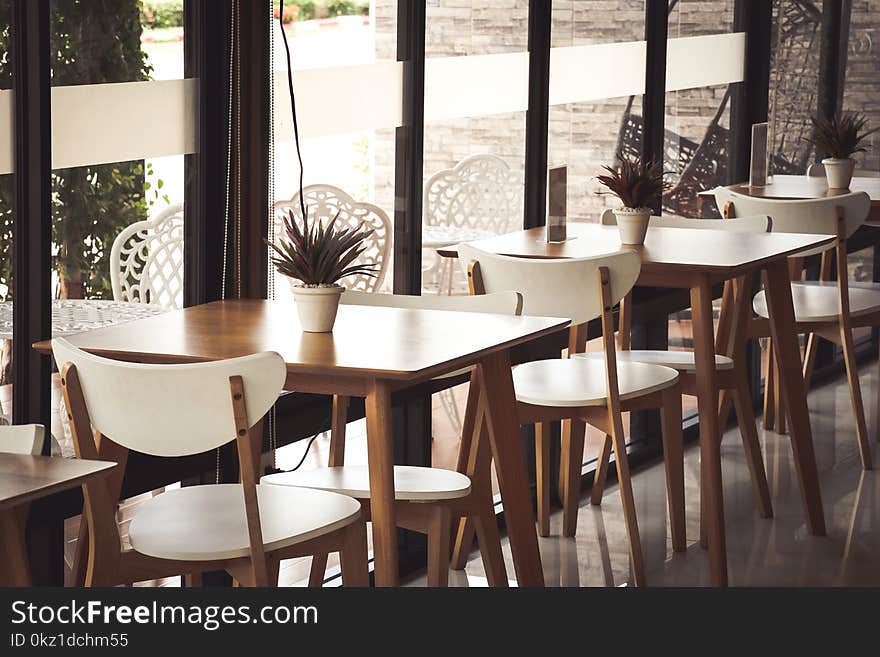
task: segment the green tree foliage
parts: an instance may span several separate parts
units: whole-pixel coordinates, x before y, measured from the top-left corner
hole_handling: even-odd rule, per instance
[[[113,240],[122,228],[147,217],[148,203],[145,197],[145,163],[134,161],[55,170],[52,177],[53,264],[60,277],[62,297],[110,298],[111,294],[109,274],[109,256]],[[51,4],[51,48],[52,86],[59,86],[140,81],[149,79],[151,68],[141,47],[141,0],[54,0]],[[0,283],[10,285],[11,267],[13,176],[1,176],[0,181]],[[12,71],[10,57],[9,0],[0,0],[0,88],[10,88]]]

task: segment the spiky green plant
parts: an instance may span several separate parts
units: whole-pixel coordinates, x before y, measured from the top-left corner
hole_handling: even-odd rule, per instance
[[[353,228],[338,229],[336,225],[339,215],[326,222],[316,221],[310,225],[307,217],[303,217],[301,229],[291,209],[284,217],[284,235],[278,244],[269,242],[276,255],[271,259],[279,273],[299,281],[307,287],[328,286],[333,285],[346,276],[357,274],[376,277],[378,266],[374,264],[354,262],[367,249],[362,243],[374,230],[363,230],[363,224]]]
[[[844,112],[840,116],[836,115],[828,118],[811,117],[813,128],[812,137],[804,138],[807,142],[814,146],[818,154],[837,159],[846,159],[858,152],[863,152],[867,149],[861,145],[865,138],[879,130],[880,128],[865,130],[867,123],[867,118],[862,114],[851,112]]]
[[[638,158],[628,159],[624,158],[617,167],[603,166],[608,175],[598,175],[597,180],[612,194],[618,197],[625,208],[638,209],[653,207],[660,199],[667,186],[663,179],[665,174],[661,163],[654,162],[644,163]]]

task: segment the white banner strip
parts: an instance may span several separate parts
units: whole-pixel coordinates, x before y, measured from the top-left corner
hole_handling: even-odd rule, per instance
[[[56,169],[192,153],[197,152],[196,119],[197,78],[172,80],[54,87],[52,91],[52,129],[53,133],[52,166]]]
[[[746,33],[718,34],[670,39],[667,48],[667,68],[666,91],[672,91],[733,83],[743,81],[745,74]]]
[[[554,105],[591,101],[644,94],[645,85],[646,41],[638,41],[555,48],[551,49],[549,103]]]
[[[13,127],[14,123],[13,104],[13,94],[12,90],[0,90],[0,175],[8,174],[14,172],[14,136]]]
[[[425,66],[425,121],[434,121],[526,111],[528,104],[528,52],[523,52],[487,55],[434,58],[427,59]]]
[[[317,69],[302,69],[293,71],[300,135],[305,138],[368,130],[398,127],[402,122],[402,85],[403,63],[395,61],[386,61],[371,64]],[[275,107],[274,112],[275,132],[277,141],[290,141],[294,138],[286,71],[274,72]]]

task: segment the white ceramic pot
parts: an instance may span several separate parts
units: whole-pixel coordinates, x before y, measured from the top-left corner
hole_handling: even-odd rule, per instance
[[[822,160],[826,175],[828,187],[832,189],[849,189],[855,166],[855,161],[851,158],[827,158]]]
[[[622,244],[631,245],[639,245],[644,244],[644,242],[651,214],[651,210],[647,208],[640,208],[636,209],[628,208],[619,208],[613,210],[616,220]]]
[[[291,285],[301,326],[303,331],[317,333],[331,332],[335,322],[341,295],[345,291],[345,287],[338,285],[307,287],[291,280]]]

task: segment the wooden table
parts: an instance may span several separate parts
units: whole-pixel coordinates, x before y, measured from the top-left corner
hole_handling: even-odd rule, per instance
[[[391,392],[475,364],[482,371],[479,403],[485,404],[489,438],[499,482],[515,569],[519,586],[543,586],[543,580],[525,458],[517,417],[509,354],[510,348],[561,330],[569,324],[569,319],[521,317],[440,311],[341,305],[333,334],[302,333],[294,306],[261,300],[234,300],[207,304],[69,337],[70,342],[88,351],[112,358],[157,363],[194,362],[228,358],[269,350],[279,353],[288,365],[287,389],[303,392],[365,397],[376,585],[398,585],[398,552],[394,506]],[[34,348],[48,354],[50,342],[37,343]]]
[[[111,462],[0,453],[0,586],[30,586],[30,577],[25,540],[25,529],[29,502],[76,487],[95,477],[108,475],[117,465]]]
[[[852,192],[865,191],[870,197],[872,202],[868,222],[880,222],[880,177],[853,177],[849,190],[841,190],[829,189],[825,177],[818,177],[802,175],[774,175],[771,183],[763,187],[751,187],[744,183],[731,186],[731,189],[739,193],[756,197],[775,199],[807,199],[833,197]]]
[[[639,251],[642,257],[642,267],[637,286],[690,289],[698,397],[703,500],[712,582],[720,587],[727,584],[727,566],[722,493],[720,444],[721,433],[718,415],[718,390],[714,363],[715,345],[712,306],[712,285],[763,272],[771,314],[771,329],[780,370],[784,372],[783,393],[792,417],[791,440],[809,529],[813,535],[825,535],[825,525],[807,405],[786,260],[788,256],[833,241],[833,236],[797,234],[756,234],[721,231],[649,227],[644,246],[621,247],[617,228],[595,224],[569,224],[569,240],[560,244],[546,244],[544,228],[534,228],[471,243],[477,248],[509,256],[548,258],[590,257],[629,247]],[[740,285],[731,345],[745,345],[745,325],[751,311],[750,286]],[[743,356],[731,347],[727,354],[739,359]],[[445,250],[449,256],[455,253],[454,247]]]

